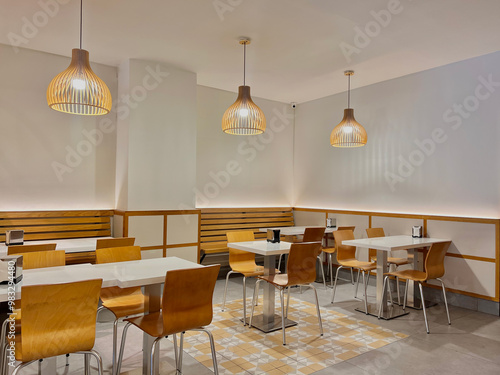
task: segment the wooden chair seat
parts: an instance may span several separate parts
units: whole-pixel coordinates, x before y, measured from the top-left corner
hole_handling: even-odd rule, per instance
[[[392,257],[388,257],[387,260],[387,264],[389,265],[393,265],[391,264],[398,266],[409,264],[411,263],[410,257],[406,258],[400,258]],[[370,259],[374,262],[376,262],[376,256],[372,256]]]
[[[356,259],[351,259],[347,260],[342,260],[342,266],[349,268],[355,268],[360,269],[364,271],[369,271],[374,270],[378,267],[372,262],[365,262],[359,261]]]
[[[399,271],[396,271],[386,274],[387,275],[389,274],[396,277],[416,281],[422,282],[427,280],[427,275],[425,272],[416,270],[403,270]]]
[[[122,317],[144,313],[144,296],[140,289],[132,293],[123,295],[114,294],[114,296],[108,299],[104,296],[106,292],[109,293],[111,288],[107,288],[101,292],[101,296],[102,304],[105,308],[109,310],[114,314],[116,318],[122,318]],[[124,290],[124,289],[117,288],[117,289]],[[134,287],[129,289],[135,289]]]
[[[255,265],[255,262],[240,262],[232,268],[233,272],[242,274],[246,277],[252,277],[262,275],[264,274],[264,267],[262,266]]]

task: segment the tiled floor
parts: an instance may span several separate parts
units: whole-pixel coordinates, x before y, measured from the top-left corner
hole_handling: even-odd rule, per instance
[[[451,326],[447,324],[446,315],[442,304],[428,309],[428,314],[431,333],[426,335],[422,312],[413,310],[407,316],[389,321],[381,320],[353,311],[360,302],[353,298],[353,286],[347,282],[340,282],[337,291],[335,304],[330,304],[331,290],[325,290],[321,284],[317,284],[318,292],[321,308],[330,311],[334,315],[343,314],[349,319],[361,320],[406,335],[406,337],[377,349],[371,350],[327,367],[314,373],[318,375],[329,374],[348,375],[368,374],[373,375],[452,374],[500,374],[500,318],[490,315],[450,306]],[[141,334],[138,330],[130,328],[122,370],[122,374],[140,375],[142,358],[141,347],[142,343]],[[99,323],[96,349],[101,353],[108,375],[111,358],[111,323]],[[161,374],[175,374],[172,345],[165,339],[161,346]],[[212,374],[211,370],[186,353],[183,362],[183,373],[198,375]],[[59,374],[82,374],[82,358],[73,354],[70,358],[70,366],[64,366],[64,358],[58,358]],[[241,278],[231,278],[228,293],[228,301],[240,300],[242,291]],[[314,297],[311,290],[304,290],[301,295],[296,288],[291,297],[314,304]],[[225,280],[218,280],[214,297],[214,304],[221,304]],[[374,299],[374,287],[370,286],[368,292],[370,299]],[[253,289],[253,280],[248,280],[248,296]],[[24,370],[24,374],[35,373],[36,368]],[[311,320],[311,336],[317,322]],[[251,370],[247,374],[258,373]]]

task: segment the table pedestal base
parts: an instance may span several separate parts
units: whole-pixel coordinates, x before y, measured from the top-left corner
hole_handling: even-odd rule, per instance
[[[409,314],[408,310],[404,310],[396,304],[392,305],[394,306],[388,305],[386,311],[382,311],[381,318],[385,320],[390,320],[402,316]],[[368,315],[370,315],[378,317],[379,308],[376,304],[370,303],[372,304],[368,304]],[[365,312],[364,303],[359,306],[355,310],[364,314]]]
[[[265,333],[267,333],[282,329],[282,320],[280,315],[274,314],[274,320],[270,323],[264,323],[264,315],[255,315],[252,320],[252,326],[260,330]],[[291,320],[286,318],[285,321],[285,328],[297,325],[297,322]],[[249,322],[251,318],[247,318],[247,325]]]

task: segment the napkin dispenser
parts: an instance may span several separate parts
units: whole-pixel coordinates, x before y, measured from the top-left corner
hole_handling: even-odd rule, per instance
[[[423,236],[422,226],[413,226],[412,229],[412,237],[415,238],[422,238]]]
[[[6,236],[5,243],[7,246],[12,245],[23,245],[24,239],[24,230],[6,230],[5,234]]]
[[[22,255],[13,255],[11,256],[7,256],[0,258],[0,284],[8,284],[10,285],[19,283],[22,279],[23,275],[23,259]]]
[[[280,241],[280,230],[278,229],[268,229],[267,232],[267,241],[271,243],[279,243]]]
[[[326,227],[328,228],[332,228],[336,227],[336,218],[327,218],[326,221]]]

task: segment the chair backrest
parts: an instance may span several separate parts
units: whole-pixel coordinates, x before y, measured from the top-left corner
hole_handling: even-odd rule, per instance
[[[382,228],[366,228],[366,232],[369,239],[370,238],[385,237],[384,229]],[[369,257],[371,258],[377,255],[377,250],[375,249],[369,249]]]
[[[61,284],[23,286],[21,291],[22,295],[21,304],[22,315],[21,346],[16,349],[16,358],[24,362],[80,351],[88,351],[93,348],[95,340],[97,310],[102,279],[84,281]]]
[[[287,263],[288,285],[293,285],[308,284],[314,282],[316,278],[316,267],[317,255],[321,249],[321,244],[318,242],[311,242],[307,243],[295,243],[291,245]]]
[[[137,260],[141,260],[141,250],[140,246],[127,246],[123,247],[116,247],[96,249],[96,264],[128,261]]]
[[[350,259],[355,259],[356,247],[347,245],[342,245],[342,241],[347,240],[354,240],[354,235],[352,230],[338,230],[333,232],[334,237],[335,241],[335,245],[337,254],[337,259],[339,262]]]
[[[21,253],[23,257],[23,269],[31,269],[51,267],[61,266],[65,266],[65,250],[56,250],[54,251],[41,251],[37,252]]]
[[[303,242],[317,242],[317,241],[321,242],[324,236],[325,232],[325,227],[309,227],[305,229],[303,237]]]
[[[444,263],[444,259],[447,251],[452,241],[444,242],[436,243],[432,244],[427,254],[425,261],[425,271],[427,275],[426,280],[432,279],[439,278],[443,276],[445,272]]]
[[[107,248],[115,247],[119,247],[134,246],[135,242],[135,238],[129,237],[121,237],[117,238],[113,238],[97,239],[96,244],[96,249]]]
[[[46,251],[51,251],[56,249],[56,243],[50,243],[50,244],[28,245],[16,245],[8,246],[7,253],[9,255],[13,255],[23,253],[33,252]]]
[[[235,264],[243,262],[251,262],[255,263],[255,254],[246,251],[230,248],[229,249],[229,262],[230,266]],[[226,233],[228,243],[233,242],[237,242],[254,241],[255,237],[254,233],[251,229],[246,231],[235,231]]]
[[[167,335],[208,325],[211,323],[213,316],[213,292],[220,268],[219,264],[215,265],[197,268],[169,271],[166,273],[162,303],[163,325],[163,335]]]
[[[354,233],[355,227],[356,226],[341,226],[337,228],[337,231],[348,230],[353,231]]]

